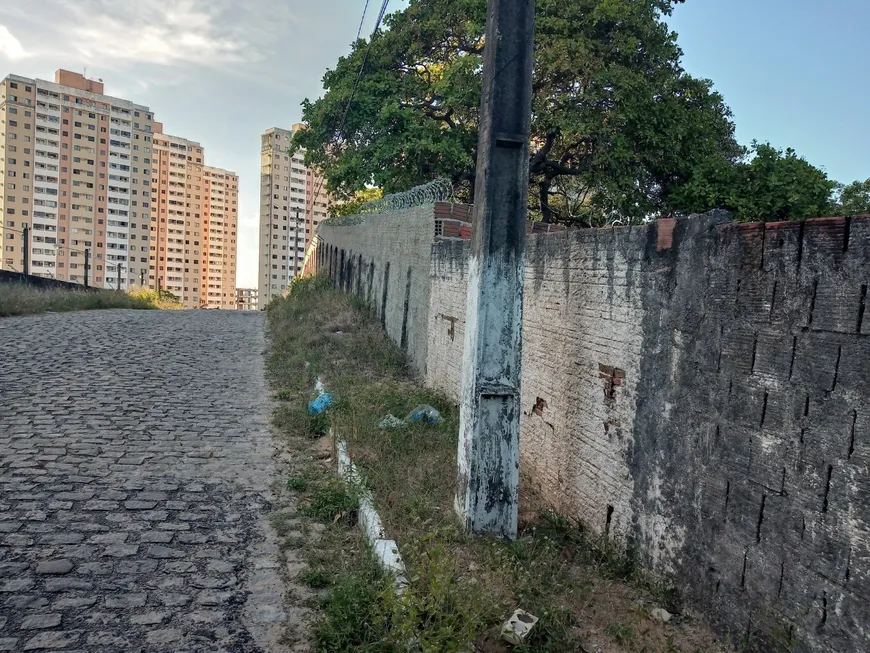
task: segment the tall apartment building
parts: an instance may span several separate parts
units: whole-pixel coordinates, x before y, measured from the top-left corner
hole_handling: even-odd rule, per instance
[[[203,216],[203,258],[202,283],[200,297],[205,299],[205,303],[209,308],[236,309],[236,264],[238,212],[238,177],[234,172],[208,166],[203,168],[203,197],[205,202]]]
[[[251,311],[258,310],[258,289],[250,288],[237,288],[236,291],[237,310]]]
[[[300,273],[306,245],[314,234],[319,223],[328,216],[328,196],[321,177],[304,166],[304,151],[296,152],[292,157],[288,154],[293,134],[304,126],[296,123],[290,130],[275,128],[267,129],[261,138],[261,186],[258,289],[260,305],[265,306],[273,297],[281,295],[295,275]]]
[[[153,115],[148,107],[105,95],[103,84],[73,72],[57,70],[54,82],[11,75],[0,82],[0,179],[4,192],[0,196],[0,240],[3,246],[0,269],[22,271],[24,266],[23,228],[30,230],[30,273],[80,283],[84,282],[84,249],[91,250],[89,282],[93,286],[117,288],[120,264],[120,288],[139,286],[147,275],[150,218]]]
[[[151,223],[151,248],[150,275],[153,286],[173,293],[187,309],[200,307],[201,273],[203,262],[202,226],[203,204],[203,149],[199,143],[162,133],[162,123],[155,124],[153,176],[152,181],[155,197]]]
[[[25,264],[23,234],[26,227],[30,235],[29,273],[84,284],[86,248],[90,253],[89,284],[104,288],[161,287],[179,296],[186,307],[235,308],[238,177],[232,172],[205,166],[201,144],[165,134],[148,107],[104,94],[104,84],[70,71],[57,70],[54,82],[9,75],[0,84],[0,202],[1,269],[23,271]]]
[[[162,133],[162,124],[154,123],[154,161],[152,182],[155,193],[151,229],[151,285],[168,291],[177,296],[186,308],[201,307],[235,309],[236,241],[238,206],[238,177],[232,172],[204,165],[203,147],[196,142]]]

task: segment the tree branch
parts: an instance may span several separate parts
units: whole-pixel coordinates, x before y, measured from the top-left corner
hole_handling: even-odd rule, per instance
[[[545,144],[530,158],[530,173],[538,173],[543,171],[543,165],[546,161],[548,156],[554,145],[555,141],[559,134],[559,130],[557,129],[547,133],[545,139]]]

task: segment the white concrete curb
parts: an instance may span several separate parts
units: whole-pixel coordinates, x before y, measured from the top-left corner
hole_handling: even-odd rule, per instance
[[[371,492],[365,487],[359,474],[347,451],[347,446],[345,440],[338,440],[337,447],[338,471],[346,483],[355,487],[359,494],[359,522],[369,544],[382,567],[394,576],[396,590],[400,595],[407,585],[406,572],[405,566],[395,541],[386,537],[380,517],[374,507]],[[330,435],[334,437],[331,430]]]

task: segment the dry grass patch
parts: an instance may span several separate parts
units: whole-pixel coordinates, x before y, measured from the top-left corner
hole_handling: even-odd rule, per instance
[[[45,289],[21,283],[0,283],[0,317],[43,313],[48,311],[57,312],[84,310],[120,308],[133,309],[149,309],[155,307],[146,301],[119,291],[90,291],[70,289]]]

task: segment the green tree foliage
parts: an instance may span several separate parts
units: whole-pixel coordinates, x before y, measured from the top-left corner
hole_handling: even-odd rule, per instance
[[[839,189],[839,194],[837,212],[842,215],[849,215],[866,214],[870,213],[870,178],[862,182],[856,181]]]
[[[383,191],[379,188],[367,188],[358,191],[349,199],[342,202],[338,202],[330,206],[330,216],[345,216],[357,214],[364,203],[381,199],[383,196]]]
[[[530,211],[547,221],[595,224],[610,218],[636,219],[673,209],[672,196],[693,179],[696,167],[705,164],[726,168],[743,154],[734,139],[730,111],[710,82],[689,76],[680,65],[681,51],[663,19],[673,8],[670,0],[538,0],[537,5],[530,183]],[[372,183],[388,193],[401,191],[442,175],[464,183],[469,196],[474,182],[486,0],[411,0],[408,8],[392,15],[372,42],[356,94],[339,131],[368,43],[362,40],[324,76],[324,97],[303,103],[303,118],[309,127],[295,136],[294,146],[307,148],[306,163],[319,168],[327,175],[329,191],[345,199]]]
[[[679,189],[671,199],[672,208],[677,212],[688,213],[718,208],[729,210],[736,221],[767,221],[800,220],[829,214],[832,210],[831,196],[836,184],[828,178],[825,172],[813,166],[790,149],[783,151],[766,144],[754,143],[740,162],[733,164],[713,157],[694,168],[690,181]]]

